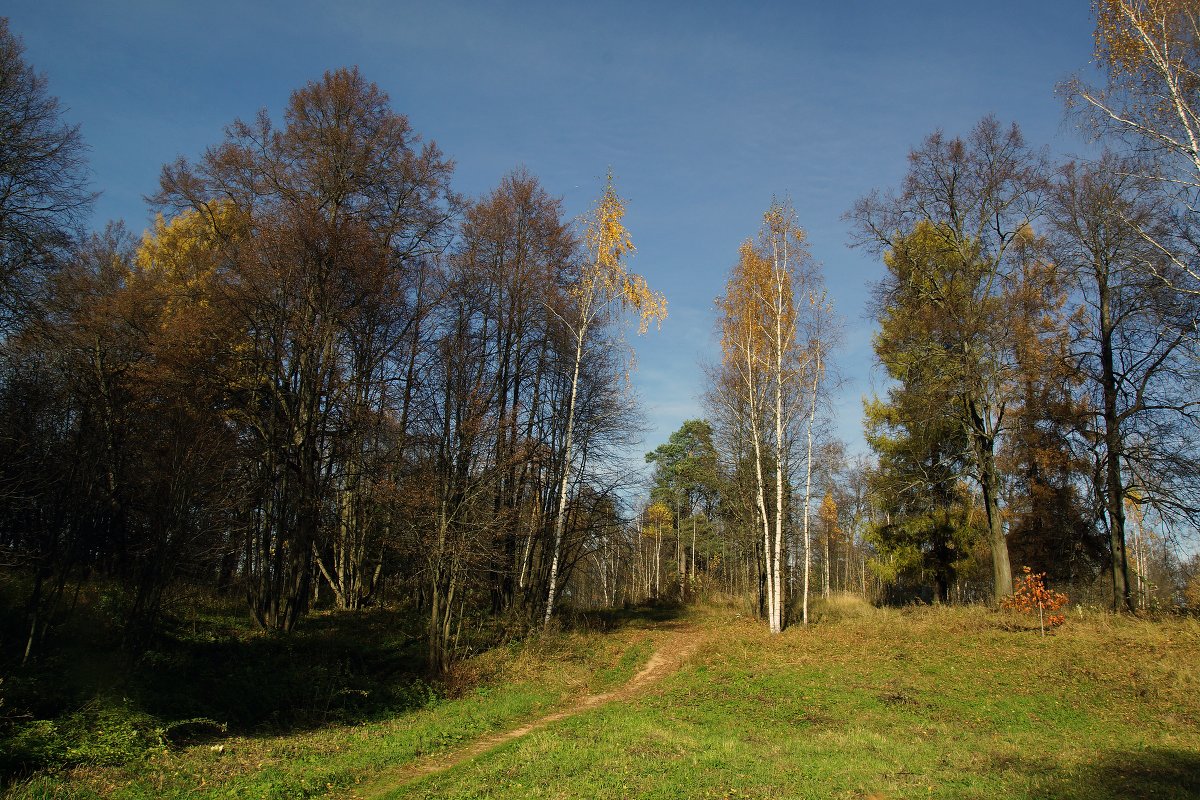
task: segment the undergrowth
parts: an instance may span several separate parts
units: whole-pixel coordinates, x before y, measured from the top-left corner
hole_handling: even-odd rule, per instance
[[[154,638],[136,652],[120,646],[120,626],[103,587],[87,587],[74,614],[56,628],[43,653],[22,666],[13,648],[0,663],[0,785],[39,770],[135,763],[165,749],[218,740],[230,735],[281,734],[390,717],[428,704],[445,693],[443,683],[422,676],[422,652],[412,615],[377,609],[352,614],[316,613],[290,635],[271,635],[252,628],[243,609],[219,598],[204,597],[183,616],[167,619]],[[5,640],[12,641],[14,631],[6,630]]]
[[[272,635],[250,629],[218,608],[198,609],[193,620],[178,623],[136,659],[104,646],[105,636],[75,636],[69,646],[23,670],[15,668],[0,688],[11,712],[0,729],[0,769],[13,797],[67,796],[186,797],[221,784],[247,796],[301,797],[349,786],[378,767],[456,746],[475,736],[504,727],[586,691],[600,691],[628,679],[650,653],[636,614],[616,613],[593,619],[570,619],[558,630],[517,637],[455,664],[448,674],[431,679],[423,675],[424,652],[413,615],[387,610],[313,614],[292,635]]]

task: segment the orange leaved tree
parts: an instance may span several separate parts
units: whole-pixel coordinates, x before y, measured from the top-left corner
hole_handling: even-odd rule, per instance
[[[1044,573],[1032,573],[1031,567],[1025,566],[1023,570],[1023,577],[1017,579],[1013,594],[1001,599],[1001,608],[1028,613],[1037,612],[1041,634],[1044,638],[1046,626],[1053,627],[1065,622],[1065,614],[1056,613],[1069,601],[1067,595],[1046,588],[1044,584]]]

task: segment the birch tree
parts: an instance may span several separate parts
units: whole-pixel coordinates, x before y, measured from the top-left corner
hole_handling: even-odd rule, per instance
[[[812,500],[812,479],[814,464],[814,431],[817,421],[818,407],[827,368],[827,352],[834,342],[835,328],[832,305],[815,275],[806,275],[805,301],[801,307],[801,331],[805,337],[804,348],[806,367],[802,394],[806,393],[808,405],[806,427],[805,462],[805,483],[802,504],[803,514],[804,573],[802,611],[802,621],[806,626],[809,621],[809,605],[812,565],[810,523]],[[828,574],[826,580],[826,593],[828,593]]]
[[[742,245],[724,296],[717,301],[721,313],[723,385],[721,396],[730,409],[737,426],[749,441],[748,453],[753,466],[754,510],[753,517],[763,556],[762,571],[765,587],[765,609],[771,630],[777,633],[780,608],[776,581],[771,577],[776,560],[771,541],[770,516],[767,509],[764,464],[766,444],[764,427],[769,384],[763,377],[769,347],[764,323],[768,309],[764,302],[767,286],[767,262],[748,241]]]
[[[580,370],[591,330],[611,314],[623,310],[632,310],[639,318],[639,333],[644,333],[651,322],[661,323],[666,317],[667,309],[665,296],[651,289],[643,276],[628,271],[625,261],[634,251],[632,240],[622,222],[625,212],[625,202],[617,195],[611,171],[600,198],[583,222],[584,259],[577,279],[569,289],[574,309],[559,318],[568,331],[574,346],[574,351],[562,449],[561,470],[552,544],[547,598],[543,624],[548,625],[553,615],[557,598],[563,536],[565,531],[569,489],[572,477],[572,451],[580,384]]]
[[[717,301],[721,316],[723,380],[730,395],[729,400],[749,439],[754,472],[756,522],[761,532],[768,624],[773,634],[782,631],[785,624],[785,538],[791,500],[790,491],[798,422],[809,416],[805,391],[819,372],[818,359],[799,338],[800,328],[796,297],[800,292],[802,301],[811,294],[812,267],[804,233],[789,205],[777,202],[768,208],[757,240],[743,243],[724,296]]]
[[[1080,110],[1099,134],[1121,143],[1140,158],[1137,173],[1158,184],[1160,191],[1171,200],[1178,220],[1173,230],[1157,226],[1137,229],[1173,268],[1172,273],[1155,273],[1175,289],[1192,294],[1200,293],[1200,272],[1196,256],[1200,246],[1196,217],[1200,210],[1200,4],[1193,0],[1098,0],[1094,4],[1096,22],[1094,31],[1095,59],[1105,78],[1104,86],[1093,86],[1077,77],[1063,86],[1070,108]],[[1143,266],[1153,271],[1157,262],[1149,261]]]

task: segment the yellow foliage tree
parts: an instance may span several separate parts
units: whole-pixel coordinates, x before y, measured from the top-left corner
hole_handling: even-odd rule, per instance
[[[836,540],[840,538],[841,532],[838,517],[838,507],[831,492],[827,491],[822,499],[818,512],[818,518],[821,528],[821,536],[824,547],[824,582],[823,593],[828,598],[831,593],[831,556]]]
[[[775,201],[765,212],[758,239],[744,242],[723,295],[717,302],[721,313],[722,359],[725,400],[749,439],[754,461],[755,487],[755,525],[761,527],[766,564],[765,598],[770,629],[776,633],[783,629],[784,590],[783,579],[784,530],[788,501],[785,492],[797,424],[809,409],[805,392],[815,393],[822,371],[820,349],[824,341],[814,321],[825,316],[829,309],[812,268],[805,237],[789,205]],[[774,514],[767,507],[768,480],[763,466],[773,462]],[[802,331],[796,290],[812,314],[807,315],[808,331]],[[804,524],[806,541],[808,522],[807,505],[809,484],[806,478]]]
[[[584,219],[584,242],[587,252],[579,277],[569,291],[576,305],[571,318],[560,318],[570,332],[574,347],[573,372],[567,410],[557,514],[555,521],[548,595],[543,623],[548,624],[553,614],[557,597],[562,540],[565,529],[576,408],[580,371],[589,330],[605,315],[613,311],[632,310],[638,315],[640,333],[645,332],[652,321],[661,324],[668,314],[665,296],[652,290],[643,277],[628,270],[624,260],[635,251],[629,231],[622,225],[626,206],[615,190],[613,176],[610,170],[602,194],[596,205]]]
[[[1174,195],[1185,214],[1194,214],[1200,187],[1200,3],[1195,0],[1095,0],[1095,60],[1107,76],[1106,86],[1094,87],[1075,79],[1065,87],[1070,103],[1083,109],[1101,131],[1131,143],[1135,150],[1157,154],[1151,166],[1143,171],[1144,177],[1159,183],[1167,194]],[[1200,276],[1193,242],[1183,244],[1145,227],[1140,232],[1172,264],[1171,273],[1160,271],[1152,264],[1145,265],[1177,289],[1191,293],[1200,293]]]

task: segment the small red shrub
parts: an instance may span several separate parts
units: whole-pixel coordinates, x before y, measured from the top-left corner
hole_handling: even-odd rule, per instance
[[[1057,613],[1068,601],[1067,595],[1046,588],[1044,584],[1045,573],[1034,574],[1029,566],[1023,567],[1024,576],[1018,580],[1012,595],[1001,599],[1001,608],[1026,613],[1037,612],[1042,635],[1044,636],[1046,628],[1062,624],[1065,620],[1065,614]]]

